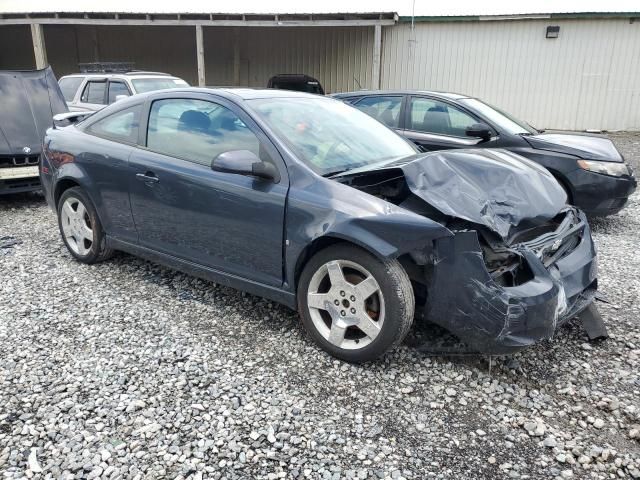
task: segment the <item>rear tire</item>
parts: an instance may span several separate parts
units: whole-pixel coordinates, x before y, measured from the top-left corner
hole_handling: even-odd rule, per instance
[[[397,260],[380,260],[365,250],[348,244],[338,244],[324,249],[312,257],[304,268],[298,284],[298,307],[304,327],[313,340],[324,350],[333,356],[352,363],[361,363],[376,359],[392,348],[400,344],[407,334],[413,322],[415,306],[414,292],[407,273]]]
[[[113,255],[113,250],[106,247],[106,237],[94,206],[87,194],[79,187],[73,187],[63,192],[59,199],[57,207],[59,229],[64,243],[71,254],[75,259],[83,263],[92,264],[108,259]]]

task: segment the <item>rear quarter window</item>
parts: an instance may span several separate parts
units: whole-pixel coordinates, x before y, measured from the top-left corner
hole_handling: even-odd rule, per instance
[[[88,126],[85,131],[91,134],[111,140],[123,143],[131,144],[135,144],[138,138],[139,118],[140,117],[141,105],[136,105],[117,112],[101,119]]]
[[[67,102],[71,102],[75,97],[77,91],[84,79],[84,77],[67,77],[59,80],[58,82],[64,98]]]
[[[92,81],[87,82],[81,97],[81,102],[85,103],[98,104],[104,104],[105,100],[106,81]]]

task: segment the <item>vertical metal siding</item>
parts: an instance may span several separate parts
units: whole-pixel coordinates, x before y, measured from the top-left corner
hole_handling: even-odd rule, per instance
[[[193,85],[197,85],[197,76],[195,28],[191,26],[138,26],[134,27],[124,26],[51,25],[44,25],[44,33],[48,59],[58,77],[68,74],[78,72],[78,62],[123,61],[134,62],[136,69],[168,72],[183,78]]]
[[[344,91],[358,89],[358,81],[364,89],[371,86],[373,27],[305,27],[263,28],[254,27],[241,29],[239,34],[241,70],[240,85],[252,87],[266,87],[269,78],[279,73],[304,73],[315,77],[320,81],[327,92]],[[208,85],[233,85],[233,27],[204,27],[206,76]]]
[[[416,23],[413,32],[409,23],[383,28],[382,88],[430,89],[459,92],[479,97],[539,127],[574,130],[598,129],[607,130],[640,130],[640,22],[630,23],[628,19],[554,20]],[[560,25],[559,39],[545,39],[547,25]]]

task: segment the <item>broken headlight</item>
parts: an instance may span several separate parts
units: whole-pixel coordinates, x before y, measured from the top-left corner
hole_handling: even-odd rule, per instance
[[[626,163],[610,162],[586,160],[578,160],[578,164],[582,169],[601,174],[618,177],[631,174]]]

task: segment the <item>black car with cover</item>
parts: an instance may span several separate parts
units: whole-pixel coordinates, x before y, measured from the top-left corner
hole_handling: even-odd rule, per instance
[[[66,104],[51,67],[40,70],[30,71],[0,71],[0,194],[34,191],[41,188],[38,173],[38,163],[46,130],[53,125],[53,116],[68,111]]]

